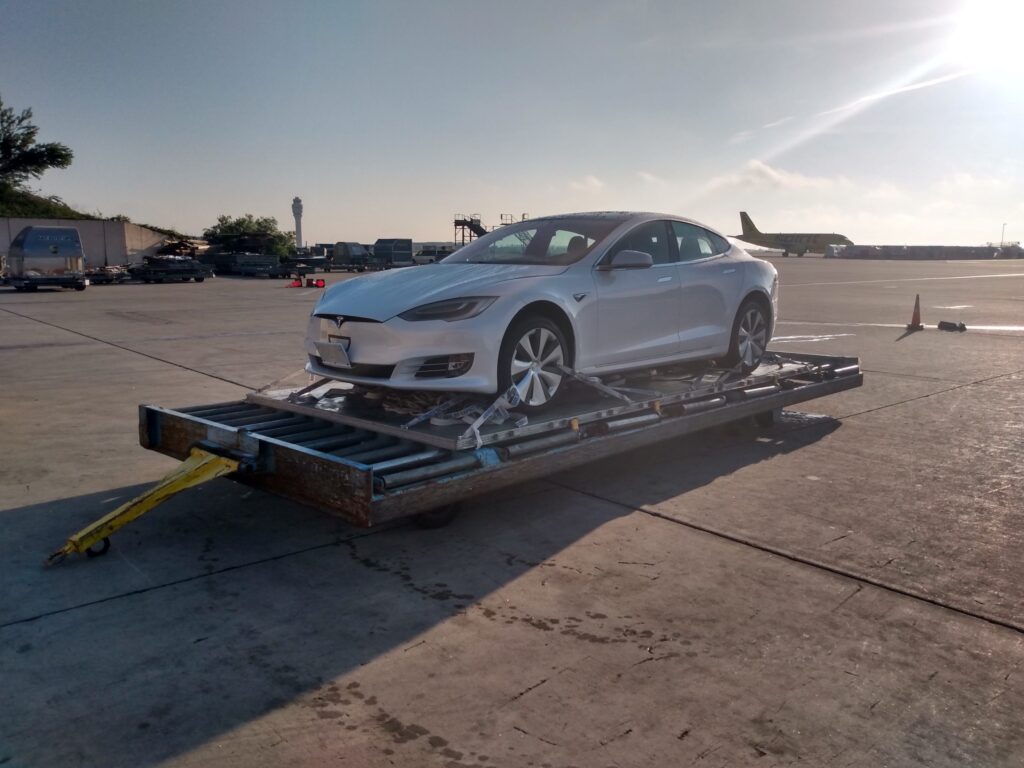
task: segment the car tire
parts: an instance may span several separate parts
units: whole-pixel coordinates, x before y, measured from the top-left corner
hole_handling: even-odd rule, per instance
[[[738,368],[744,374],[750,373],[759,366],[764,356],[770,337],[769,314],[762,303],[752,299],[745,300],[736,315],[732,328],[729,350],[724,362],[727,368]]]
[[[498,362],[498,375],[499,393],[505,393],[513,384],[520,392],[520,410],[527,413],[537,413],[549,408],[564,391],[567,377],[552,366],[559,364],[572,367],[572,352],[560,327],[550,319],[539,315],[528,315],[516,320],[507,331],[501,345]]]

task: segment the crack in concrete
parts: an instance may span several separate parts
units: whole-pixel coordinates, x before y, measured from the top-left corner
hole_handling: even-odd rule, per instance
[[[531,733],[522,728],[518,726],[513,726],[513,729],[519,732],[536,739],[546,744],[553,746],[561,746],[558,744]]]
[[[533,685],[528,687],[511,698],[506,704],[517,700],[523,697],[523,696],[541,686],[547,682],[549,678],[544,678],[537,683]]]

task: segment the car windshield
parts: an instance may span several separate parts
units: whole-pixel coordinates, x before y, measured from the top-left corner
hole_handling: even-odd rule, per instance
[[[529,220],[505,226],[475,240],[444,259],[441,263],[479,263],[494,264],[567,265],[577,262],[587,254],[627,217],[612,216],[580,216],[549,219]]]

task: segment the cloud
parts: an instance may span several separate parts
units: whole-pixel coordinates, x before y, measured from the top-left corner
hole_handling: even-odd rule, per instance
[[[973,194],[992,192],[1004,192],[1010,187],[1008,180],[994,177],[980,177],[964,172],[960,172],[943,177],[936,185],[937,191],[945,195],[968,193]]]
[[[882,181],[871,185],[866,188],[861,195],[863,199],[882,202],[899,202],[907,200],[909,196],[906,190],[892,183]]]
[[[780,189],[813,190],[831,189],[850,186],[849,180],[842,176],[834,177],[819,177],[809,176],[776,168],[760,160],[750,160],[739,172],[719,175],[712,178],[705,186],[704,190],[708,192],[737,187],[766,186]]]
[[[749,129],[736,132],[728,139],[728,143],[735,145],[744,143],[751,139],[758,131],[775,128],[785,124],[793,120],[795,116],[789,115],[767,123],[763,125],[758,129]]]
[[[966,69],[948,74],[898,87],[894,87],[877,93],[865,95],[846,104],[817,113],[817,116],[827,116],[851,110],[858,110],[869,104],[900,94],[941,84],[972,74],[977,70]]]
[[[728,140],[728,144],[740,144],[745,142],[752,138],[755,132],[754,130],[743,130],[732,135]]]
[[[654,186],[663,187],[668,186],[669,182],[647,171],[638,171],[637,175],[645,184],[649,184]]]
[[[794,116],[787,116],[768,123],[762,126],[763,129],[768,129],[780,126],[794,119]]]
[[[569,186],[573,191],[587,193],[595,193],[604,189],[606,184],[593,175],[588,175],[578,180],[573,180],[569,182]]]

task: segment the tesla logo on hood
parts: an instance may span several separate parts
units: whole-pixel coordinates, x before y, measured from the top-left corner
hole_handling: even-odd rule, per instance
[[[338,316],[334,318],[335,323],[338,328],[341,328],[342,324],[345,322],[345,318],[342,316]]]

